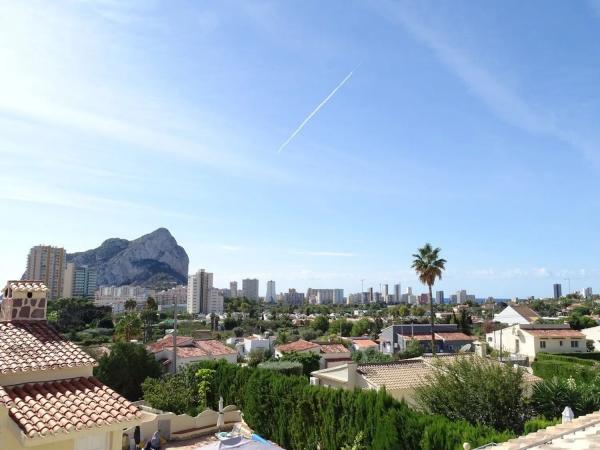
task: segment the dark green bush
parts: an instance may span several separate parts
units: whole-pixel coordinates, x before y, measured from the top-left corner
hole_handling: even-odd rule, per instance
[[[269,361],[261,363],[256,366],[260,369],[271,370],[278,372],[284,375],[296,375],[301,376],[303,373],[303,367],[302,363],[298,362],[288,361]]]
[[[367,450],[416,450],[421,448],[429,450],[459,450],[464,442],[470,442],[474,447],[492,442],[502,442],[513,436],[509,433],[499,433],[486,426],[475,426],[463,421],[452,421],[440,416],[425,415],[412,410],[403,402],[398,402],[384,391],[362,390],[345,390],[311,386],[306,377],[283,375],[274,371],[238,366],[221,362],[204,362],[188,366],[185,370],[194,372],[199,368],[215,369],[214,386],[210,389],[214,394],[214,403],[222,395],[225,404],[234,404],[242,409],[246,421],[257,433],[274,441],[288,450],[312,449],[318,446],[323,450],[338,450],[347,444],[351,444],[361,432]],[[177,374],[183,378],[185,374]]]

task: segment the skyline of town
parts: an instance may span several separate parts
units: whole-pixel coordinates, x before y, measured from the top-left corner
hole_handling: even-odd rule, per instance
[[[241,1],[235,9],[216,1],[173,9],[160,2],[91,2],[12,2],[2,5],[0,39],[12,45],[0,49],[5,69],[1,73],[0,114],[0,152],[4,167],[0,207],[18,220],[4,220],[0,227],[4,239],[0,275],[10,279],[20,275],[23,257],[30,247],[43,241],[75,251],[93,248],[109,236],[131,239],[160,226],[168,227],[190,254],[192,268],[211,267],[219,284],[246,276],[277,280],[284,286],[334,285],[357,291],[363,278],[377,282],[401,280],[414,286],[409,256],[427,240],[440,247],[450,264],[440,285],[448,292],[462,288],[501,297],[549,294],[548,285],[571,277],[573,288],[599,285],[596,194],[599,188],[596,119],[600,114],[597,54],[599,16],[591,3],[540,5],[508,1],[484,6],[459,1],[450,8],[428,3],[306,4],[300,9],[282,2],[265,2],[255,8]]]

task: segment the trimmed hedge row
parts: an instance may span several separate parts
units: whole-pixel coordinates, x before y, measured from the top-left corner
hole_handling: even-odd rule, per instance
[[[563,356],[580,360],[586,360],[586,362],[590,360],[599,361],[600,361],[600,352],[588,352],[586,353],[579,353],[565,354],[561,354],[559,355]]]
[[[536,356],[536,360],[541,361],[560,361],[569,362],[581,365],[590,366],[595,366],[596,364],[593,360],[597,359],[596,355],[600,356],[600,353],[592,353],[570,354],[560,354],[544,353],[540,353]],[[593,357],[587,357],[584,355],[593,355]]]
[[[301,362],[285,361],[269,361],[258,364],[258,368],[266,370],[272,370],[280,373],[284,375],[293,375],[302,376],[304,371],[304,367]]]
[[[425,415],[412,410],[403,402],[398,402],[384,391],[364,390],[348,390],[311,386],[305,377],[282,375],[273,371],[237,366],[222,361],[191,364],[186,370],[196,371],[199,367],[215,370],[214,385],[211,390],[213,404],[222,396],[226,404],[236,404],[244,413],[244,419],[257,433],[274,441],[288,450],[299,450],[317,448],[324,450],[339,450],[342,446],[353,443],[357,435],[362,434],[364,447],[369,450],[461,450],[463,442],[469,442],[473,448],[492,442],[502,442],[512,437],[511,433],[500,433],[488,427],[472,425],[462,421],[451,421],[442,416]]]
[[[592,382],[600,373],[598,369],[591,367],[575,364],[571,362],[556,360],[544,360],[540,361],[535,361],[532,363],[533,373],[543,379],[547,380],[554,377],[561,378],[568,378],[572,377],[576,382]]]

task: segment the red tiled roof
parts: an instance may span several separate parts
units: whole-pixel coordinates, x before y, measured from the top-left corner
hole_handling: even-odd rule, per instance
[[[166,348],[172,348],[173,340],[173,336],[165,336],[154,343],[147,345],[147,350],[153,353],[156,353],[165,349]],[[186,345],[191,345],[194,338],[187,336],[177,336],[176,340],[177,342],[177,346],[180,347]]]
[[[366,339],[357,339],[352,341],[354,345],[358,346],[359,347],[371,347],[378,346],[378,344],[372,340]]]
[[[193,346],[205,352],[209,355],[216,356],[232,354],[237,354],[237,351],[229,347],[221,342],[217,340],[195,340]]]
[[[321,353],[348,353],[351,351],[343,345],[341,344],[322,344],[320,345],[321,349]]]
[[[68,367],[93,366],[97,365],[96,360],[80,349],[74,344],[64,339],[44,321],[28,322],[14,322],[0,322],[0,373],[10,373],[54,369]]]
[[[445,333],[435,333],[436,338],[441,339],[447,341],[475,341],[476,339],[461,332],[449,332]]]
[[[313,343],[305,340],[301,339],[294,342],[280,345],[275,348],[281,353],[290,352],[298,352],[320,347],[319,344]]]
[[[521,330],[534,336],[548,338],[575,338],[584,339],[585,335],[579,331],[570,329],[523,329]]]
[[[50,434],[65,433],[121,422],[129,421],[141,416],[140,410],[111,389],[105,386],[93,377],[88,377],[41,383],[30,383],[20,386],[0,387],[0,402],[8,408],[10,417],[23,431],[28,437],[43,436]]]

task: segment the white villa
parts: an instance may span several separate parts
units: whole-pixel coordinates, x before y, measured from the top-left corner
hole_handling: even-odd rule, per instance
[[[524,304],[511,303],[499,313],[494,315],[493,321],[512,325],[516,324],[523,325],[534,323],[541,317],[533,310]]]
[[[518,324],[494,331],[486,334],[486,343],[496,350],[510,353],[515,355],[528,356],[531,362],[539,352],[558,353],[579,353],[586,352],[586,337],[582,332],[571,329],[568,324],[540,324],[538,325],[528,324],[518,325]]]

